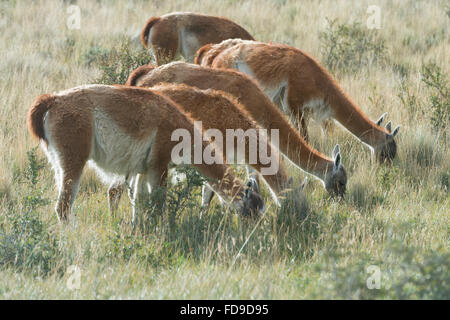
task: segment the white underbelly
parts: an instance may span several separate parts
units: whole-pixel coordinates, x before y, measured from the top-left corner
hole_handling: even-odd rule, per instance
[[[138,140],[127,134],[108,116],[102,112],[96,110],[94,113],[94,140],[89,163],[101,176],[104,181],[108,183],[113,179],[123,178],[145,172],[151,162],[153,154],[152,149],[156,134],[156,128],[146,139]]]

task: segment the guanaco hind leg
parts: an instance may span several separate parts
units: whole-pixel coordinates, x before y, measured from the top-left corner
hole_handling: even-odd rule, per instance
[[[54,120],[59,121],[57,126],[53,127],[52,134],[47,134],[49,142],[50,150],[48,150],[49,159],[55,169],[55,175],[58,182],[59,193],[57,203],[55,209],[60,220],[66,221],[70,218],[71,209],[77,194],[81,176],[84,167],[88,160],[91,149],[91,136],[92,128],[90,122],[84,122],[74,115],[70,115],[58,120],[58,115]],[[59,141],[59,137],[64,137],[63,141]],[[53,140],[52,136],[57,137]]]
[[[67,221],[70,216],[72,206],[78,192],[78,188],[80,180],[81,174],[83,167],[76,171],[63,171],[62,175],[62,179],[61,188],[60,187],[57,203],[55,208],[59,218],[62,221]]]
[[[167,181],[167,174],[168,168],[167,164],[160,163],[157,166],[149,168],[146,173],[137,175],[134,179],[134,188],[132,196],[132,202],[133,212],[132,223],[134,227],[143,227],[145,224],[146,218],[145,214],[150,214],[153,212],[162,212],[165,200],[165,189]],[[152,208],[147,207],[152,196],[154,201],[153,200],[154,207]],[[150,209],[150,212],[146,210]]]

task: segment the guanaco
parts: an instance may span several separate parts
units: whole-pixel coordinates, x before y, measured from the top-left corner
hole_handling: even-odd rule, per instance
[[[256,80],[268,96],[282,108],[285,113],[292,113],[303,136],[307,138],[306,118],[312,117],[318,122],[326,125],[328,119],[335,119],[363,143],[371,148],[380,162],[389,161],[395,158],[397,151],[396,143],[394,138],[398,134],[400,126],[392,130],[392,125],[389,121],[384,129],[381,125],[387,113],[385,113],[376,121],[371,121],[353,101],[344,92],[329,72],[324,69],[316,60],[305,52],[290,46],[279,44],[271,44],[253,41],[243,41],[238,39],[226,40],[219,44],[205,46],[199,49],[195,63],[215,68],[233,68],[245,73]]]
[[[223,40],[231,38],[253,39],[253,37],[242,27],[226,18],[186,12],[177,12],[159,16],[149,18],[141,32],[141,41],[144,46],[152,48],[157,64],[160,65],[172,61],[179,54],[192,63],[197,50],[204,45],[210,43],[219,43]]]

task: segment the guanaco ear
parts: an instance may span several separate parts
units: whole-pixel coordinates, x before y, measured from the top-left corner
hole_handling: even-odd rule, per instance
[[[393,137],[395,137],[398,133],[401,126],[400,125],[396,127],[391,135]]]
[[[341,160],[341,156],[340,153],[338,153],[334,161],[334,168],[337,169],[339,168]]]
[[[335,159],[338,154],[340,154],[340,148],[339,144],[336,144],[332,152],[332,156],[333,160]]]
[[[392,124],[390,120],[386,125],[386,128],[389,133],[391,133],[392,128]]]
[[[340,165],[341,159],[340,148],[338,144],[337,143],[333,150],[332,155],[332,157],[334,161],[334,169],[338,169]]]
[[[387,112],[385,112],[385,113],[381,115],[381,117],[374,123],[379,126],[380,126],[384,120],[387,114]]]
[[[258,183],[255,178],[250,178],[247,183],[246,194],[247,197],[248,195],[250,190],[255,192],[259,194],[259,187]]]

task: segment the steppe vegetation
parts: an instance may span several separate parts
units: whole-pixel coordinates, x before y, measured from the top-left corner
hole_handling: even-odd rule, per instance
[[[130,298],[287,299],[319,298],[356,299],[450,299],[449,189],[450,167],[449,133],[450,109],[450,45],[449,41],[450,7],[446,1],[300,1],[278,0],[239,1],[188,0],[184,1],[11,1],[0,2],[0,279],[0,298],[77,298],[126,299]],[[183,169],[189,179],[170,182],[164,215],[151,217],[148,233],[133,233],[130,226],[131,208],[127,196],[122,199],[118,214],[114,216],[108,212],[106,189],[89,168],[85,171],[74,207],[77,216],[69,225],[60,225],[53,210],[56,196],[53,174],[44,154],[27,132],[25,118],[30,105],[39,95],[89,83],[124,83],[131,70],[153,59],[134,38],[148,17],[174,11],[190,11],[226,16],[242,25],[259,40],[290,44],[309,52],[330,70],[353,100],[374,120],[386,111],[393,123],[402,125],[398,138],[398,156],[390,166],[372,162],[369,150],[337,125],[331,136],[325,136],[317,125],[310,125],[310,142],[323,153],[339,142],[349,177],[348,193],[343,201],[332,200],[314,179],[310,179],[304,194],[305,206],[298,212],[291,211],[288,198],[280,210],[274,205],[267,190],[263,190],[268,211],[259,221],[244,221],[231,211],[224,211],[215,199],[208,213],[200,211],[202,177],[190,168]],[[380,7],[381,29],[369,29],[366,24],[370,4]],[[70,29],[67,25],[69,5],[80,7],[80,29]],[[370,290],[378,267],[381,287]],[[289,172],[299,184],[305,176],[292,168]],[[71,287],[75,273],[79,274],[79,286]]]

